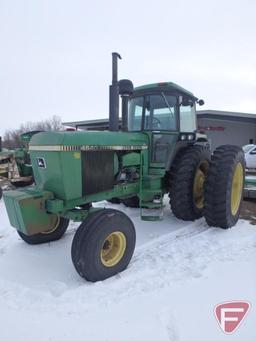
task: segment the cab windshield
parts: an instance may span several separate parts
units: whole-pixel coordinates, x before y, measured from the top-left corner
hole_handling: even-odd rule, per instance
[[[169,95],[162,93],[160,94],[152,95],[135,97],[131,99],[129,103],[128,126],[128,131],[153,130],[162,130],[173,131],[177,130],[177,114],[178,104],[177,97],[173,95]]]

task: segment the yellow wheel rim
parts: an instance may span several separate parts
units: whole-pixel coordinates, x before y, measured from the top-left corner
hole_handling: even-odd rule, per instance
[[[101,253],[100,255],[102,264],[107,267],[112,267],[119,263],[123,256],[126,249],[126,239],[125,235],[121,232],[120,231],[116,231],[107,236],[107,237],[104,241],[101,249]]]
[[[235,169],[232,182],[231,199],[231,209],[232,215],[236,215],[239,209],[241,201],[243,188],[243,182],[244,174],[243,167],[241,163],[238,163]]]
[[[204,185],[206,178],[207,171],[209,166],[209,164],[207,160],[205,160],[200,163],[196,171],[194,179],[193,190],[193,198],[195,206],[199,209],[202,209],[204,205]]]
[[[40,233],[43,234],[50,234],[54,232],[59,226],[60,220],[60,216],[56,216],[58,215],[54,216],[53,215],[53,219],[51,219],[52,223],[51,225],[54,227],[50,227],[50,229],[46,231]]]

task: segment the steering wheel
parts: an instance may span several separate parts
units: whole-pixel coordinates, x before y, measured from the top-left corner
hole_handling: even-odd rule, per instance
[[[152,129],[156,128],[160,129],[161,127],[161,122],[158,118],[154,117],[153,116],[152,123]]]

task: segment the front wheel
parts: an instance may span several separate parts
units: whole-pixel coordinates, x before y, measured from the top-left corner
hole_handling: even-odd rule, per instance
[[[225,145],[217,148],[212,156],[205,185],[205,196],[204,215],[207,223],[210,226],[220,227],[224,229],[230,228],[236,224],[239,218],[241,207],[243,194],[245,171],[245,166],[244,153],[240,147],[229,145]]]
[[[73,264],[79,275],[89,281],[94,282],[104,280],[126,269],[130,261],[134,251],[136,239],[135,227],[129,217],[122,212],[112,209],[104,209],[97,212],[93,213],[86,219],[82,222],[73,239],[71,252]]]
[[[67,229],[69,224],[69,220],[65,218],[56,215],[56,218],[52,226],[49,226],[49,229],[45,232],[40,233],[33,235],[27,235],[21,232],[22,231],[17,231],[19,235],[26,243],[34,245],[38,244],[47,243],[53,241],[59,240],[65,233]]]

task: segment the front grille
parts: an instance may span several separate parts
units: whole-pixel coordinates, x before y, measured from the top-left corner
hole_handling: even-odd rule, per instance
[[[114,183],[114,151],[81,151],[82,161],[82,179],[83,191],[82,189],[83,196],[113,189]]]

